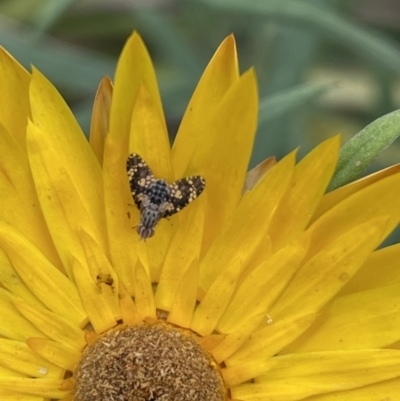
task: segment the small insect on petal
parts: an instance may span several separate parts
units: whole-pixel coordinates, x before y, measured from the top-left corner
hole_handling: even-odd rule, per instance
[[[113,283],[114,285],[114,280],[110,274],[106,273],[99,273],[96,277],[96,284],[98,288],[99,288],[101,292],[102,290],[101,284],[104,284],[112,288],[112,290],[114,290]]]
[[[175,181],[170,184],[165,180],[155,178],[151,170],[143,159],[138,154],[130,154],[127,160],[127,173],[133,199],[137,207],[140,211],[140,222],[137,229],[140,238],[144,240],[153,236],[155,227],[161,218],[168,217],[178,212],[199,196],[203,191],[205,187],[205,179],[200,176],[191,176]]]

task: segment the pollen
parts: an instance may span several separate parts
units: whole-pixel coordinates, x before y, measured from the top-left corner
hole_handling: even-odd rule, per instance
[[[218,367],[211,357],[198,342],[193,334],[176,329],[163,323],[150,325],[146,324],[114,330],[104,334],[92,345],[87,347],[74,375],[76,381],[74,401],[122,400],[149,401],[163,400],[198,401],[223,401],[227,399],[226,391]]]

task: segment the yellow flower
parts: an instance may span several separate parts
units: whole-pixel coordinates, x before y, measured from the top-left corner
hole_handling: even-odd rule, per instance
[[[398,165],[324,195],[338,159],[339,136],[326,141],[296,164],[294,151],[277,163],[266,161],[246,175],[256,127],[258,97],[254,70],[239,74],[233,36],[226,38],[205,71],[188,106],[171,150],[152,62],[138,34],[133,34],[124,48],[117,67],[114,87],[108,78],[101,83],[94,105],[90,145],[58,92],[37,69],[30,74],[5,52],[1,50],[0,161],[0,400],[39,400],[44,399],[195,400],[294,401],[309,397],[313,400],[392,400],[400,398],[400,245],[374,250],[400,221],[400,177]],[[133,228],[139,224],[140,212],[133,204],[125,168],[128,153],[140,154],[157,176],[170,182],[194,174],[206,178],[206,189],[198,199],[169,219],[161,219],[152,238],[142,242]]]

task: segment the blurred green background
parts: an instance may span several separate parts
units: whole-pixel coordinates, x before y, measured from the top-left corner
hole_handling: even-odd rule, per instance
[[[253,65],[257,72],[261,102],[259,124],[255,148],[251,166],[274,154],[279,158],[300,145],[300,154],[303,155],[324,139],[337,133],[342,133],[344,142],[380,116],[400,108],[399,76],[400,72],[400,2],[393,0],[114,0],[0,0],[0,43],[27,68],[32,64],[41,70],[56,86],[66,99],[84,130],[88,134],[93,100],[99,82],[104,75],[113,76],[117,58],[126,39],[133,30],[138,30],[147,45],[155,64],[168,123],[169,131],[172,141],[189,99],[204,68],[224,37],[233,32],[237,42],[241,72]],[[400,162],[399,140],[378,155],[368,172]]]
[[[0,43],[25,66],[35,65],[54,83],[66,99],[86,133],[88,132],[93,99],[99,81],[105,75],[112,77],[118,55],[126,39],[134,29],[139,31],[148,47],[155,64],[172,140],[186,105],[205,66],[223,38],[233,31],[237,41],[241,72],[254,64],[257,72],[261,100],[259,125],[252,166],[271,155],[282,156],[301,144],[300,154],[304,154],[325,138],[339,132],[343,134],[344,142],[378,117],[399,108],[400,100],[399,77],[400,69],[400,2],[386,0],[141,0],[1,0],[0,5]],[[371,169],[376,170],[400,161],[400,145],[396,143],[379,155]]]

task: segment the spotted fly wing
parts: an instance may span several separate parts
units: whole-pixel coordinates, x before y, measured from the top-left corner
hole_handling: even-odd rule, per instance
[[[165,212],[164,212],[162,217],[167,217],[172,215],[180,211],[199,196],[203,191],[205,187],[205,179],[200,176],[191,176],[175,181],[169,185],[170,189],[169,206]]]
[[[127,166],[126,164],[128,178],[133,199],[137,207],[141,210],[143,201],[145,200],[146,194],[151,183],[155,181],[154,175],[151,170],[146,163],[139,155],[135,154],[129,154],[127,161]]]

